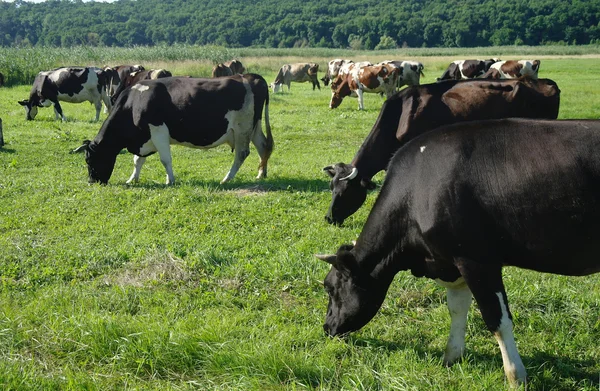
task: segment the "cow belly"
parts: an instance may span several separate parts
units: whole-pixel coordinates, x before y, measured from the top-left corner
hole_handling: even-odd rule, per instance
[[[64,102],[73,103],[92,102],[92,103],[98,101],[101,95],[95,90],[84,89],[80,93],[72,95],[66,94],[58,94],[58,100]]]

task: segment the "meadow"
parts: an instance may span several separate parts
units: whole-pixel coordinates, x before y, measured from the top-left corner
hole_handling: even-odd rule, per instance
[[[330,266],[314,258],[315,253],[332,253],[358,236],[378,192],[373,190],[364,206],[340,227],[331,226],[323,220],[331,198],[323,166],[350,161],[374,123],[383,100],[377,95],[365,94],[365,111],[358,111],[356,99],[346,98],[338,109],[330,111],[328,86],[313,92],[309,84],[292,84],[292,91],[270,96],[270,116],[275,143],[266,180],[255,180],[259,158],[254,148],[232,183],[218,184],[233,162],[233,153],[225,146],[205,151],[172,146],[175,186],[164,186],[165,172],[157,156],[148,157],[138,184],[125,185],[133,168],[131,153],[121,152],[108,186],[89,185],[83,155],[68,153],[98,132],[102,121],[93,123],[94,109],[90,104],[62,104],[68,122],[55,121],[52,108],[40,109],[35,121],[27,121],[18,100],[28,97],[30,81],[37,71],[63,65],[113,65],[140,62],[148,68],[167,68],[177,75],[208,76],[214,61],[232,55],[271,83],[280,65],[287,62],[315,61],[324,69],[329,58],[342,57],[358,60],[415,59],[425,64],[423,83],[434,82],[452,59],[497,56],[503,58],[541,58],[540,76],[556,80],[562,92],[559,118],[598,118],[600,113],[600,50],[596,47],[441,49],[414,49],[379,52],[243,49],[187,49],[159,48],[54,50],[49,58],[35,59],[36,49],[0,49],[0,71],[12,60],[14,73],[7,86],[0,89],[0,110],[6,144],[0,151],[0,390],[504,390],[506,386],[498,344],[486,328],[475,303],[470,310],[467,332],[467,352],[463,360],[449,369],[441,364],[450,323],[443,287],[402,271],[396,277],[380,312],[368,325],[345,340],[326,338],[322,329],[328,299],[321,284]],[[507,268],[503,275],[515,324],[515,337],[530,378],[529,390],[599,390],[600,382],[600,276],[565,277]],[[374,178],[380,185],[384,177],[382,172]]]

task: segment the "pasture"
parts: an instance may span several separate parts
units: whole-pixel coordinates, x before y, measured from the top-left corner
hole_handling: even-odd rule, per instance
[[[133,169],[132,154],[122,152],[107,186],[89,185],[83,155],[68,153],[85,139],[93,139],[106,115],[95,123],[93,105],[61,103],[68,122],[55,121],[52,108],[41,108],[35,121],[27,121],[18,100],[27,98],[31,85],[15,84],[0,88],[0,111],[6,144],[0,151],[0,388],[4,390],[388,390],[502,390],[506,388],[499,349],[475,305],[470,308],[465,359],[449,369],[441,364],[450,322],[443,289],[434,282],[399,272],[378,315],[365,327],[345,340],[325,338],[322,328],[328,299],[321,283],[330,267],[313,256],[317,253],[331,253],[357,237],[378,192],[371,192],[364,206],[340,227],[329,226],[323,219],[331,198],[323,167],[336,162],[349,162],[370,130],[383,102],[379,95],[365,94],[365,111],[358,111],[356,99],[346,98],[337,110],[329,110],[329,87],[313,92],[309,83],[295,84],[289,93],[270,95],[270,117],[275,145],[266,180],[255,181],[258,156],[254,147],[232,183],[218,185],[232,163],[233,153],[225,146],[209,150],[195,150],[179,146],[171,147],[176,185],[164,186],[165,172],[157,156],[148,157],[138,184],[125,185]],[[530,378],[530,390],[599,390],[600,382],[600,276],[566,277],[506,268],[503,275],[515,325],[515,338]],[[521,52],[504,48],[501,59],[541,58],[540,77],[555,79],[562,92],[559,118],[600,118],[600,57],[596,54],[543,51]],[[452,59],[490,56],[488,47],[480,52],[456,51],[432,56],[426,51],[366,53],[315,51],[312,57],[301,57],[294,52],[264,53],[247,49],[236,53],[250,72],[261,73],[270,84],[283,62],[316,61],[321,65],[320,78],[329,59],[336,57],[375,61],[392,58],[420,60],[425,66],[423,83],[434,82]],[[167,68],[175,75],[209,76],[211,61],[159,58],[144,61],[123,55],[122,62],[140,62],[148,68]],[[60,65],[87,65],[65,53]],[[88,64],[106,65],[94,56]],[[380,184],[385,176],[381,173],[373,179]]]

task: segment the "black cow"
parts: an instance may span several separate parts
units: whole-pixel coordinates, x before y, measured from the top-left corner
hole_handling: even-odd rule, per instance
[[[0,87],[2,87],[4,85],[5,81],[4,75],[1,72],[0,75]]]
[[[510,383],[517,384],[526,382],[526,371],[517,350],[512,330],[513,324],[502,279],[502,266],[510,266],[563,275],[579,276],[600,272],[600,154],[596,151],[600,141],[600,121],[590,120],[555,121],[523,119],[464,122],[440,128],[414,139],[398,151],[391,161],[378,198],[355,245],[343,245],[336,254],[317,256],[333,265],[323,284],[330,298],[324,328],[330,336],[343,335],[359,329],[368,323],[377,313],[396,274],[407,269],[415,276],[434,279],[446,287],[451,326],[443,362],[450,365],[461,357],[464,350],[467,313],[474,295],[488,329],[494,334],[501,349],[505,372]]]
[[[332,166],[324,167],[324,171],[331,177],[332,201],[326,216],[327,221],[334,224],[342,224],[345,219],[356,211],[365,201],[368,190],[375,188],[375,184],[370,180],[374,175],[385,169],[393,153],[409,140],[436,127],[461,121],[513,117],[543,118],[554,119],[558,116],[560,92],[555,82],[547,79],[533,80],[477,80],[451,81],[409,87],[385,101],[375,124],[350,164],[339,163]]]
[[[213,79],[177,78],[165,78],[154,80],[144,80],[123,91],[111,113],[93,141],[86,140],[76,151],[85,150],[90,182],[107,183],[112,173],[117,156],[124,147],[134,154],[134,172],[126,183],[137,182],[146,156],[158,152],[167,173],[167,184],[174,183],[170,149],[170,144],[178,144],[198,148],[211,148],[226,143],[236,152],[233,165],[221,183],[232,180],[249,152],[250,140],[254,144],[260,156],[258,178],[266,177],[268,159],[273,149],[273,143],[268,112],[268,85],[260,75],[248,74]],[[263,106],[265,114],[266,138],[261,129],[261,121]]]
[[[149,80],[168,77],[172,76],[171,72],[163,69],[158,69],[156,70],[145,70],[132,72],[132,73],[120,76],[121,80],[118,87],[115,91],[110,98],[112,104],[114,104],[119,96],[123,91],[125,89],[137,83],[142,80]]]
[[[452,62],[444,72],[442,76],[437,79],[438,81],[449,80],[453,80],[470,79],[482,76],[487,72],[494,63],[500,61],[497,59],[490,59],[488,60],[457,60]]]
[[[37,114],[39,107],[47,107],[54,104],[54,108],[56,119],[61,118],[66,121],[59,102],[80,103],[88,101],[96,107],[96,116],[94,120],[98,121],[103,102],[110,110],[111,104],[106,91],[106,82],[103,70],[92,67],[64,67],[48,71],[40,72],[35,79],[28,99],[17,102],[25,108],[27,120],[33,120]]]
[[[106,75],[107,83],[107,92],[109,96],[112,96],[122,80],[128,75],[134,72],[138,72],[146,69],[141,65],[121,65],[113,67],[107,67],[103,69]]]

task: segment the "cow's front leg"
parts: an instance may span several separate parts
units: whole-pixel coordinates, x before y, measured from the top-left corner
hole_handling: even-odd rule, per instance
[[[363,92],[361,89],[357,89],[356,92],[357,93],[359,110],[364,110]]]
[[[445,365],[450,366],[463,356],[465,348],[465,339],[467,319],[468,312],[472,301],[472,293],[462,278],[454,283],[450,284],[438,281],[439,283],[447,288],[447,304],[451,319],[450,331],[444,355],[443,361]]]
[[[102,102],[99,98],[98,100],[94,102],[94,104],[96,111],[95,122],[99,121],[100,111],[101,113],[102,107]]]
[[[158,125],[160,126],[149,125],[151,135],[151,139],[160,157],[161,162],[166,170],[166,185],[172,185],[175,181],[172,166],[172,157],[170,151],[170,136],[168,127],[164,124]]]
[[[55,102],[53,107],[54,107],[55,118],[57,121],[60,117],[64,123],[67,120],[63,113],[62,108],[59,102]]]
[[[514,337],[512,318],[509,309],[505,290],[502,280],[502,269],[500,264],[488,265],[464,259],[458,259],[456,264],[477,302],[484,320],[488,328],[494,335],[499,345],[502,356],[505,375],[512,386],[526,385],[527,379],[527,373],[517,349]]]
[[[126,183],[129,184],[133,183],[137,183],[139,180],[141,169],[143,165],[146,160],[146,157],[138,156],[139,155],[134,155],[133,159],[134,163],[134,170],[130,178],[128,179]]]

